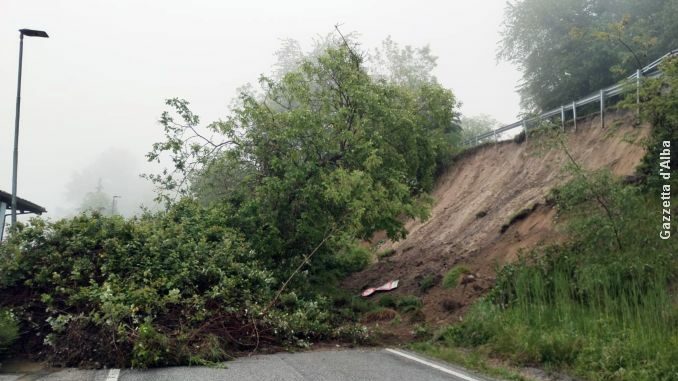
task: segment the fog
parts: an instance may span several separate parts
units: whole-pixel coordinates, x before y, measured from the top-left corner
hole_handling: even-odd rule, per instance
[[[177,97],[188,99],[204,123],[226,116],[237,87],[256,80],[260,73],[270,73],[282,38],[295,38],[308,48],[315,36],[328,34],[338,22],[346,32],[357,32],[364,49],[375,47],[388,36],[401,45],[421,46],[429,44],[434,55],[438,56],[436,77],[463,102],[462,111],[465,115],[486,114],[504,123],[514,122],[519,111],[519,97],[514,91],[520,77],[515,68],[505,63],[497,64],[495,58],[504,0],[453,2],[429,1],[348,1],[326,4],[316,1],[133,1],[105,1],[83,0],[59,1],[2,0],[0,7],[0,189],[9,191],[11,187],[11,166],[19,35],[19,28],[43,29],[51,35],[49,39],[25,38],[19,161],[19,195],[46,207],[53,218],[75,213],[85,194],[95,189],[100,178],[107,194],[121,196],[118,202],[120,212],[131,215],[140,203],[148,204],[152,198],[149,185],[138,177],[139,173],[153,171],[144,158],[152,143],[161,139],[162,131],[157,121],[164,108],[164,98]]]

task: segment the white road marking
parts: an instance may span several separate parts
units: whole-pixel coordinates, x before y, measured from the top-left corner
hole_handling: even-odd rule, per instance
[[[393,349],[387,348],[385,350],[389,352],[400,356],[417,362],[433,368],[443,372],[454,376],[467,381],[483,381],[481,380],[453,370],[447,368],[430,362],[415,356]]]
[[[120,372],[120,369],[110,369],[108,372],[107,377],[105,381],[118,381]]]

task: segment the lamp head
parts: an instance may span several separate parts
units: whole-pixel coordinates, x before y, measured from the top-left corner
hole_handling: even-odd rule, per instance
[[[19,30],[22,36],[36,37],[49,38],[48,34],[44,31],[28,29],[21,29]]]

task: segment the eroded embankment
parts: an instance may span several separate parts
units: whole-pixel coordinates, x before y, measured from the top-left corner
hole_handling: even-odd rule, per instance
[[[546,146],[534,138],[525,143],[517,144],[512,141],[483,146],[466,153],[439,179],[433,194],[435,201],[430,217],[426,222],[410,221],[407,225],[409,236],[400,242],[384,242],[378,250],[395,249],[394,254],[377,262],[346,280],[344,286],[355,291],[393,279],[400,279],[400,285],[396,293],[419,295],[424,301],[423,311],[429,323],[443,323],[456,319],[474,299],[483,294],[493,284],[496,267],[516,259],[520,250],[563,239],[554,225],[555,210],[545,205],[545,198],[550,190],[567,179],[569,175],[564,169],[568,160],[562,147]],[[631,175],[644,154],[642,141],[649,131],[649,126],[632,127],[633,115],[607,114],[605,129],[601,129],[599,117],[579,121],[576,133],[569,125],[566,137],[568,150],[579,164],[588,169],[608,168],[617,175],[624,176]],[[456,266],[464,266],[474,275],[452,289],[443,288],[440,281],[445,273]],[[420,283],[426,276],[435,278],[435,286],[424,293],[420,288]],[[517,219],[513,218],[526,208],[531,211]],[[502,229],[512,218],[515,222]]]

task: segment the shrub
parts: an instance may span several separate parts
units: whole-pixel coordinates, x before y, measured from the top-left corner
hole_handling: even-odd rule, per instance
[[[383,321],[388,321],[392,320],[397,316],[397,312],[395,310],[388,308],[380,308],[368,312],[364,314],[361,320],[366,323],[372,322]]]
[[[451,288],[456,287],[459,282],[459,279],[462,274],[466,274],[470,272],[466,267],[462,266],[455,266],[447,272],[443,278],[442,284],[444,288]]]
[[[410,312],[415,311],[419,309],[424,305],[421,299],[415,296],[411,295],[407,295],[398,299],[396,303],[398,309],[403,312]]]
[[[526,141],[526,135],[524,131],[521,131],[521,132],[514,136],[513,140],[516,144],[520,144]]]
[[[468,347],[481,345],[486,343],[496,335],[497,331],[502,328],[497,323],[495,316],[495,307],[481,298],[470,310],[463,322],[453,325],[437,333],[436,340],[442,341],[449,344]]]
[[[417,339],[426,339],[431,337],[431,333],[428,328],[425,324],[415,324],[413,331],[414,337]]]
[[[382,307],[391,308],[395,308],[399,305],[395,297],[391,295],[383,295],[379,300],[378,304]]]
[[[382,259],[390,257],[395,255],[396,254],[396,250],[391,248],[377,253],[377,257],[378,259]]]
[[[387,308],[396,309],[402,312],[409,312],[414,311],[420,308],[423,304],[420,298],[412,295],[407,295],[399,297],[387,294],[382,296],[379,300],[378,305],[382,307]]]
[[[436,275],[428,274],[421,279],[419,283],[419,288],[422,293],[426,293],[427,292],[433,287],[434,287],[437,282],[438,277],[434,276]]]
[[[19,328],[18,323],[13,313],[6,309],[0,309],[0,357],[7,352],[7,351],[17,338],[19,334]]]
[[[55,362],[69,366],[98,363],[104,365],[145,367],[227,359],[230,353],[266,344],[294,344],[307,339],[325,337],[331,333],[329,300],[317,297],[301,297],[289,289],[272,309],[265,311],[272,299],[277,282],[272,272],[265,269],[237,231],[225,227],[230,212],[222,208],[203,209],[190,201],[183,201],[165,213],[128,220],[98,215],[84,215],[51,223],[35,218],[27,225],[21,225],[0,248],[0,299],[7,305],[17,307],[17,315],[29,328],[25,342],[33,353],[48,353]],[[35,337],[44,337],[44,347],[39,344]],[[195,348],[212,348],[204,351]]]
[[[322,271],[319,278],[327,277],[330,270],[336,274],[336,279],[342,279],[348,274],[362,270],[369,264],[372,257],[368,249],[357,244],[349,244],[345,249],[338,253],[334,258],[334,263],[333,263]]]
[[[350,298],[350,306],[353,312],[357,313],[361,313],[369,311],[374,309],[374,304],[370,301],[361,297],[355,297],[355,296]]]

